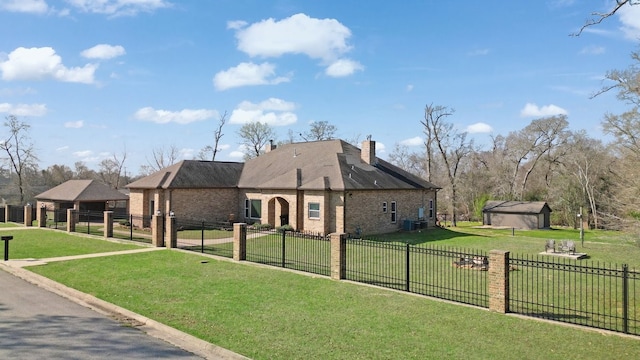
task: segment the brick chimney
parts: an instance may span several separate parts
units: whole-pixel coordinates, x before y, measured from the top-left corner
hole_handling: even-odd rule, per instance
[[[271,151],[276,149],[276,145],[275,145],[273,140],[269,140],[269,142],[266,146],[265,153],[267,153]]]
[[[371,165],[375,165],[377,162],[376,160],[375,141],[370,140],[370,138],[366,139],[368,140],[363,141],[361,149],[361,157],[364,162]]]

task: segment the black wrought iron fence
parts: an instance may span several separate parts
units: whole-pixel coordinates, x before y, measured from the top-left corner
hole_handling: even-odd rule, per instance
[[[183,249],[216,255],[231,258],[233,257],[233,226],[227,222],[209,222],[180,219],[176,219],[177,239],[177,247]]]
[[[113,219],[113,237],[121,239],[146,243],[151,243],[151,235],[150,225],[146,227],[141,227],[146,223],[151,224],[151,216],[138,216],[130,214],[118,213],[114,212]],[[142,225],[137,227],[136,224]]]
[[[67,209],[55,209],[53,210],[47,210],[46,213],[46,222],[45,220],[46,227],[51,228],[57,229],[66,230],[67,226]]]
[[[510,259],[511,272],[510,277],[510,311],[530,316],[637,335],[640,335],[640,272],[629,269],[627,265],[619,266],[610,264],[586,263],[582,260],[580,266],[571,260],[564,259],[542,260],[536,256],[519,255]]]
[[[478,250],[435,247],[428,247],[406,244],[357,239],[347,239],[346,278],[350,280],[449,300],[488,308],[488,283],[487,274],[488,266],[487,253]]]
[[[266,230],[258,228],[247,228],[246,260],[259,263],[329,276],[330,272],[330,257],[331,251],[329,239],[321,234],[313,233],[272,230]]]
[[[96,235],[100,235],[100,236],[104,234],[104,212],[98,211],[79,211],[77,214],[77,222],[75,226],[75,231],[80,233],[84,233]]]

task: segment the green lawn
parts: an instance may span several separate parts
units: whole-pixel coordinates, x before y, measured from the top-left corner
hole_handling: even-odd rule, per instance
[[[11,228],[20,227],[24,227],[24,224],[12,222],[0,222],[0,228]]]
[[[37,259],[44,258],[75,255],[106,252],[141,248],[139,246],[130,244],[125,244],[113,242],[81,236],[71,235],[64,232],[34,228],[35,229],[23,229],[12,231],[9,229],[0,229],[0,236],[10,235],[14,238],[10,240],[9,249],[9,258],[14,259],[37,258]],[[4,260],[4,244],[2,244],[1,255]]]
[[[494,229],[480,228],[478,223],[459,222],[459,227],[433,228],[410,232],[400,232],[373,237],[383,241],[394,241],[419,245],[451,246],[458,248],[467,248],[487,251],[496,249],[509,251],[513,254],[536,255],[545,250],[545,243],[546,239],[563,240],[573,240],[577,246],[577,251],[587,253],[590,261],[622,265],[627,264],[631,267],[640,270],[640,244],[637,237],[616,231],[586,230],[585,234],[584,247],[581,243],[578,229],[522,230],[515,230],[512,236],[512,229]]]
[[[70,261],[29,268],[35,272],[189,333],[220,346],[256,359],[501,359],[514,358],[537,359],[608,359],[635,358],[640,351],[640,340],[609,335],[493,313],[483,310],[440,302],[407,294],[264,268],[211,259],[175,251],[155,252]]]

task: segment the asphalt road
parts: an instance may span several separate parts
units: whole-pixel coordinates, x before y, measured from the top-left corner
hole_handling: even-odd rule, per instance
[[[193,354],[173,346],[161,340],[149,336],[139,330],[93,311],[14,276],[0,269],[0,359],[201,359]]]

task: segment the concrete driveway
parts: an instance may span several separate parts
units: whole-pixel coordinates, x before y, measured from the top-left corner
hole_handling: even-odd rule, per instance
[[[126,325],[104,315],[100,314],[12,275],[0,269],[0,359],[7,359],[202,359],[193,354],[150,336],[135,328],[135,323]]]

